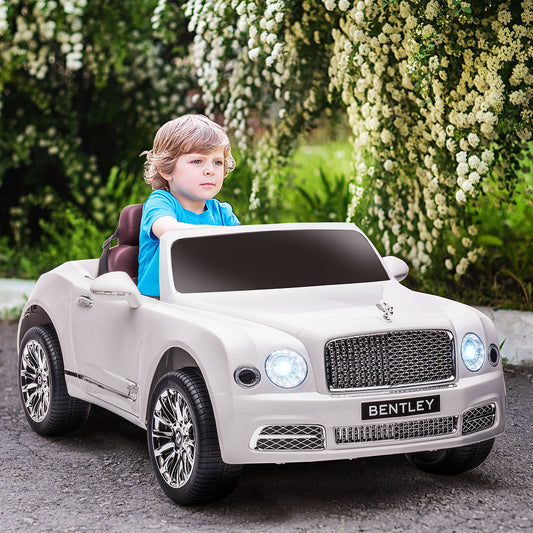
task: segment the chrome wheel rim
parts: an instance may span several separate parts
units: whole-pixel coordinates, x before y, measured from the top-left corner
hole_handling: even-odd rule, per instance
[[[20,379],[22,396],[26,411],[34,422],[38,423],[43,421],[49,412],[51,391],[50,390],[50,373],[48,361],[44,349],[40,343],[34,340],[30,340],[24,347],[21,358]]]
[[[160,474],[166,483],[173,488],[183,487],[191,477],[196,455],[196,441],[193,421],[190,408],[184,396],[175,389],[167,389],[162,392],[157,400],[152,419],[152,432],[151,436],[154,456]]]

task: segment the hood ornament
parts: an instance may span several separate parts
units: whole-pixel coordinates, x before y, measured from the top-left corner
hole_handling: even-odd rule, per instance
[[[376,304],[377,308],[384,313],[383,315],[383,319],[388,322],[392,321],[393,310],[393,306],[389,304],[382,300]]]

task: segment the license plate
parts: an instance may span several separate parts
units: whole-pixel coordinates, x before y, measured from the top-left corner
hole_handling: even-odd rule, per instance
[[[366,420],[401,417],[411,416],[439,412],[440,410],[440,395],[434,395],[428,396],[405,399],[390,400],[384,401],[366,402],[362,403],[362,420]]]

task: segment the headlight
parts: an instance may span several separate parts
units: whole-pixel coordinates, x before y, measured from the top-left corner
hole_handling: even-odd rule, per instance
[[[483,343],[477,335],[469,332],[463,339],[461,347],[461,354],[464,364],[470,371],[475,372],[481,368],[483,364],[485,356],[485,352]]]
[[[301,384],[305,379],[307,375],[307,364],[304,358],[298,353],[289,349],[279,349],[274,351],[267,357],[265,365],[266,373],[271,382],[280,387],[285,388],[294,388]]]

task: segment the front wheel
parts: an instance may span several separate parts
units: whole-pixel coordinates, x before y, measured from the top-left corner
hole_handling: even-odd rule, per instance
[[[63,359],[57,334],[51,325],[31,327],[23,337],[20,348],[19,363],[19,387],[25,415],[32,429],[39,434],[46,436],[59,436],[75,430],[82,426],[87,419],[90,409],[90,404],[81,400],[71,397],[68,393],[65,381]]]
[[[416,467],[425,472],[433,474],[446,475],[457,475],[475,468],[479,466],[488,456],[494,444],[494,438],[486,441],[460,447],[433,451],[406,454],[407,459]]]
[[[210,503],[228,496],[236,486],[241,472],[241,465],[228,465],[222,461],[213,411],[205,383],[200,374],[192,368],[170,372],[161,378],[153,391],[149,405],[147,436],[150,459],[158,481],[166,495],[178,503],[186,505]]]

